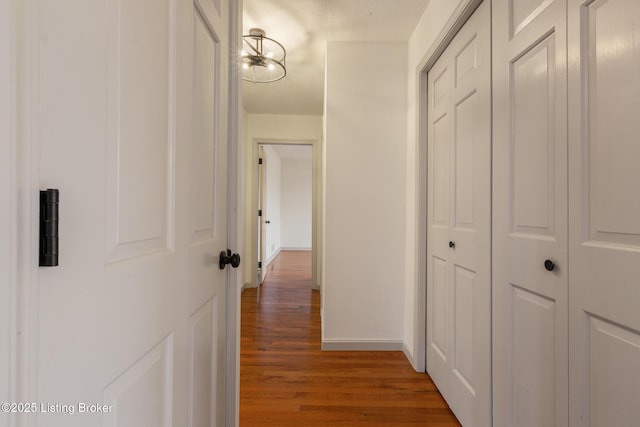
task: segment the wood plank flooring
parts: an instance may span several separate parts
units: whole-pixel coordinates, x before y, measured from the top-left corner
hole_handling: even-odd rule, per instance
[[[325,426],[460,426],[428,375],[415,372],[401,352],[321,352],[320,311],[320,294],[311,289],[311,253],[304,251],[283,251],[272,264],[264,284],[258,289],[247,289],[242,293],[240,403],[240,426],[302,426],[306,427]]]

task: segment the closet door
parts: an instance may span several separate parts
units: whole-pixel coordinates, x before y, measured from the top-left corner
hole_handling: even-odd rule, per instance
[[[491,424],[490,331],[490,177],[491,148],[490,115],[490,15],[489,2],[484,2],[461,30],[429,73],[428,150],[429,161],[428,236],[428,330],[427,369],[457,417],[466,426],[487,426]]]
[[[568,421],[568,313],[567,217],[566,56],[566,0],[494,0],[493,5],[493,206],[493,317],[492,321],[493,345],[494,426],[566,426]]]
[[[570,300],[570,405],[571,426],[640,426],[640,171],[639,164],[640,158],[638,102],[640,98],[640,2],[636,0],[569,0],[569,55],[571,65],[569,77],[570,137]]]

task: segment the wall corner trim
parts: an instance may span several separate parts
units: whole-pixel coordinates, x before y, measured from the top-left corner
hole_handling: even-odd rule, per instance
[[[424,368],[421,366],[417,358],[415,353],[408,345],[406,341],[405,340],[402,344],[402,350],[405,356],[406,357],[413,368],[415,370],[418,372],[425,372]]]

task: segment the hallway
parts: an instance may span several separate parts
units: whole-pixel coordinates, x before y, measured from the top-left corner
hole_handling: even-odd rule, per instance
[[[242,294],[240,393],[240,426],[406,426],[455,426],[459,424],[427,375],[415,372],[401,352],[321,352],[320,293],[311,289],[311,251],[283,251],[275,259],[264,283],[259,289],[246,289]]]

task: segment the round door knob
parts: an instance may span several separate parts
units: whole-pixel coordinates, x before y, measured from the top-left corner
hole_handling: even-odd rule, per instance
[[[552,261],[548,259],[544,261],[544,266],[546,270],[551,272],[552,271],[555,269],[555,263]]]
[[[449,241],[449,247],[451,248],[455,248],[455,242],[451,241]]]
[[[238,268],[240,264],[241,260],[239,254],[235,253],[233,254],[232,255],[230,261],[231,266],[234,268]]]
[[[232,254],[231,250],[227,249],[227,252],[221,250],[219,260],[219,268],[224,269],[228,263],[234,268],[238,268],[240,264],[241,260],[239,254],[235,253]]]

